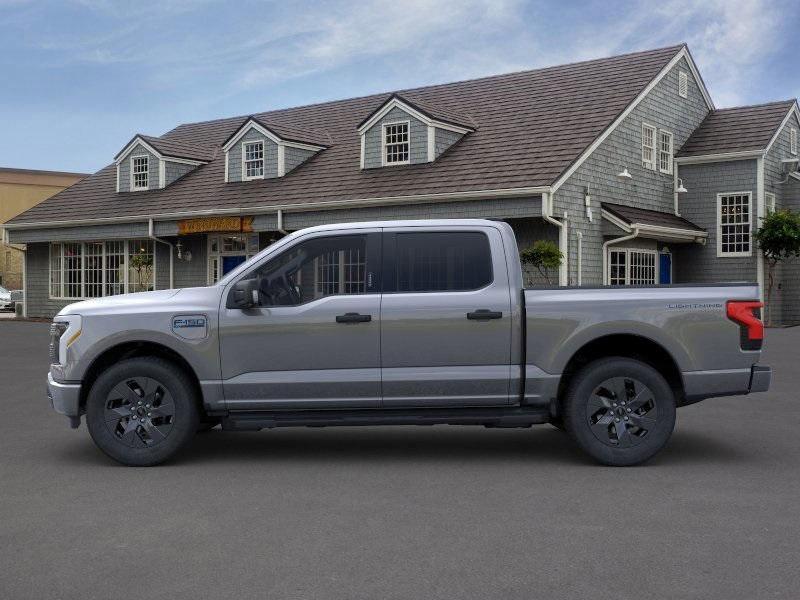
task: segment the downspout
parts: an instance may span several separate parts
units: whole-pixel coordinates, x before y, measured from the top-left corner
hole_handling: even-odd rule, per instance
[[[756,159],[757,169],[756,212],[755,226],[752,230],[757,231],[761,225],[761,220],[765,215],[765,180],[764,155]],[[759,291],[759,298],[762,303],[765,301],[765,287],[764,256],[763,251],[759,246],[756,250],[756,274]],[[754,241],[751,230],[751,246]],[[766,307],[765,314],[771,307]]]
[[[170,289],[174,289],[174,245],[171,243],[154,235],[154,222],[151,217],[148,221],[148,237],[156,242],[159,242],[168,246],[169,248],[169,282]],[[154,256],[154,262],[158,259]],[[155,288],[155,280],[154,282],[154,290]]]
[[[678,171],[679,165],[677,161],[673,161],[673,175],[674,173],[673,182],[674,211],[675,216],[680,216],[679,205],[679,194],[676,190],[678,189]]]
[[[580,287],[582,284],[582,255],[583,233],[579,231],[576,233],[577,239],[577,285]]]
[[[559,286],[566,286],[568,278],[568,250],[567,229],[566,225],[567,213],[564,213],[564,222],[559,221],[551,216],[552,212],[552,193],[542,193],[542,218],[546,221],[554,225],[559,228],[559,249],[564,256],[561,267],[559,269]]]
[[[605,242],[602,247],[603,282],[605,286],[610,284],[610,279],[608,269],[608,247],[620,243],[636,238],[639,234],[639,229],[635,227],[630,235],[612,239]]]
[[[276,228],[278,232],[284,235],[288,235],[288,233],[283,227],[283,210],[278,208],[277,215],[277,226]]]

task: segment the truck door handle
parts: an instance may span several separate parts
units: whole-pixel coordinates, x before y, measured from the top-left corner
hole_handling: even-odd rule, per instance
[[[343,315],[336,315],[336,323],[348,323],[371,322],[371,315],[364,315],[354,312],[350,312]]]
[[[479,309],[475,311],[467,313],[467,319],[472,320],[481,320],[502,319],[502,312],[496,311],[491,311],[487,309]]]

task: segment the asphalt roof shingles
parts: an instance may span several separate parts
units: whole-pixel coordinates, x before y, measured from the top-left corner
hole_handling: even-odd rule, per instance
[[[603,209],[607,210],[630,225],[635,223],[639,224],[660,226],[676,229],[694,230],[700,232],[707,231],[688,220],[679,216],[669,213],[603,202],[602,205]]]
[[[678,153],[678,157],[699,156],[735,152],[764,150],[778,129],[791,108],[796,104],[795,99],[759,105],[720,109],[711,112],[689,138]]]
[[[115,193],[116,169],[112,164],[11,220],[15,224],[122,216],[155,216],[179,212],[277,205],[301,205],[305,203],[469,191],[478,191],[549,185],[554,182],[666,66],[683,45],[602,59],[402,91],[397,94],[451,116],[468,117],[476,129],[433,163],[360,170],[360,141],[356,126],[391,96],[383,94],[273,111],[252,115],[279,133],[291,131],[316,132],[329,140],[329,146],[284,177],[236,183],[224,182],[224,154],[218,148],[247,120],[241,116],[178,126],[160,138],[160,143],[217,150],[211,160],[164,189],[129,193]]]

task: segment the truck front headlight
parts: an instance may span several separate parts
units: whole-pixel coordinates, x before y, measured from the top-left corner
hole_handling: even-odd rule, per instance
[[[77,315],[56,316],[51,326],[50,331],[50,343],[49,347],[50,363],[64,365],[66,362],[66,355],[68,347],[78,339],[81,333],[81,317]]]

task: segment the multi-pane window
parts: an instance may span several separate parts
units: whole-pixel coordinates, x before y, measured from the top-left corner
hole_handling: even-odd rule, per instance
[[[656,252],[651,250],[628,249],[609,250],[609,284],[614,285],[653,285],[657,283],[657,269]]]
[[[656,128],[643,122],[642,129],[642,163],[645,168],[655,170],[656,166]]]
[[[264,145],[261,140],[256,142],[247,142],[243,144],[244,179],[262,178],[264,175]]]
[[[384,164],[405,164],[409,162],[410,151],[409,134],[409,122],[403,122],[399,123],[385,124],[383,128],[384,136]]]
[[[104,269],[103,260],[104,244],[101,242],[94,242],[84,244],[84,267],[83,271],[84,279],[84,291],[83,296],[89,298],[103,297],[103,279]]]
[[[136,156],[131,158],[131,188],[134,190],[147,190],[149,187],[149,156]]]
[[[684,71],[679,71],[678,82],[678,93],[680,97],[684,98],[688,98],[688,74]]]
[[[776,197],[775,193],[767,192],[765,194],[765,199],[766,209],[768,213],[774,213],[776,209]]]
[[[128,292],[138,292],[153,290],[153,267],[154,261],[153,250],[153,246],[150,240],[146,239],[130,240],[128,243]]]
[[[114,295],[129,292],[146,291],[154,289],[154,272],[153,241],[148,239],[101,242],[92,242],[50,243],[50,296],[54,298],[80,299]]]
[[[610,268],[609,281],[610,285],[625,285],[627,281],[627,252],[623,250],[610,251],[609,258],[609,270]]]
[[[659,132],[659,168],[660,172],[670,174],[673,172],[673,134],[663,130]]]
[[[126,241],[110,241],[105,243],[105,247],[106,253],[104,266],[105,270],[105,290],[104,295],[115,295],[124,293],[125,285]]]
[[[718,195],[718,256],[743,256],[751,254],[751,193],[722,194]]]
[[[790,153],[794,155],[798,155],[798,131],[794,128],[790,128]]]

